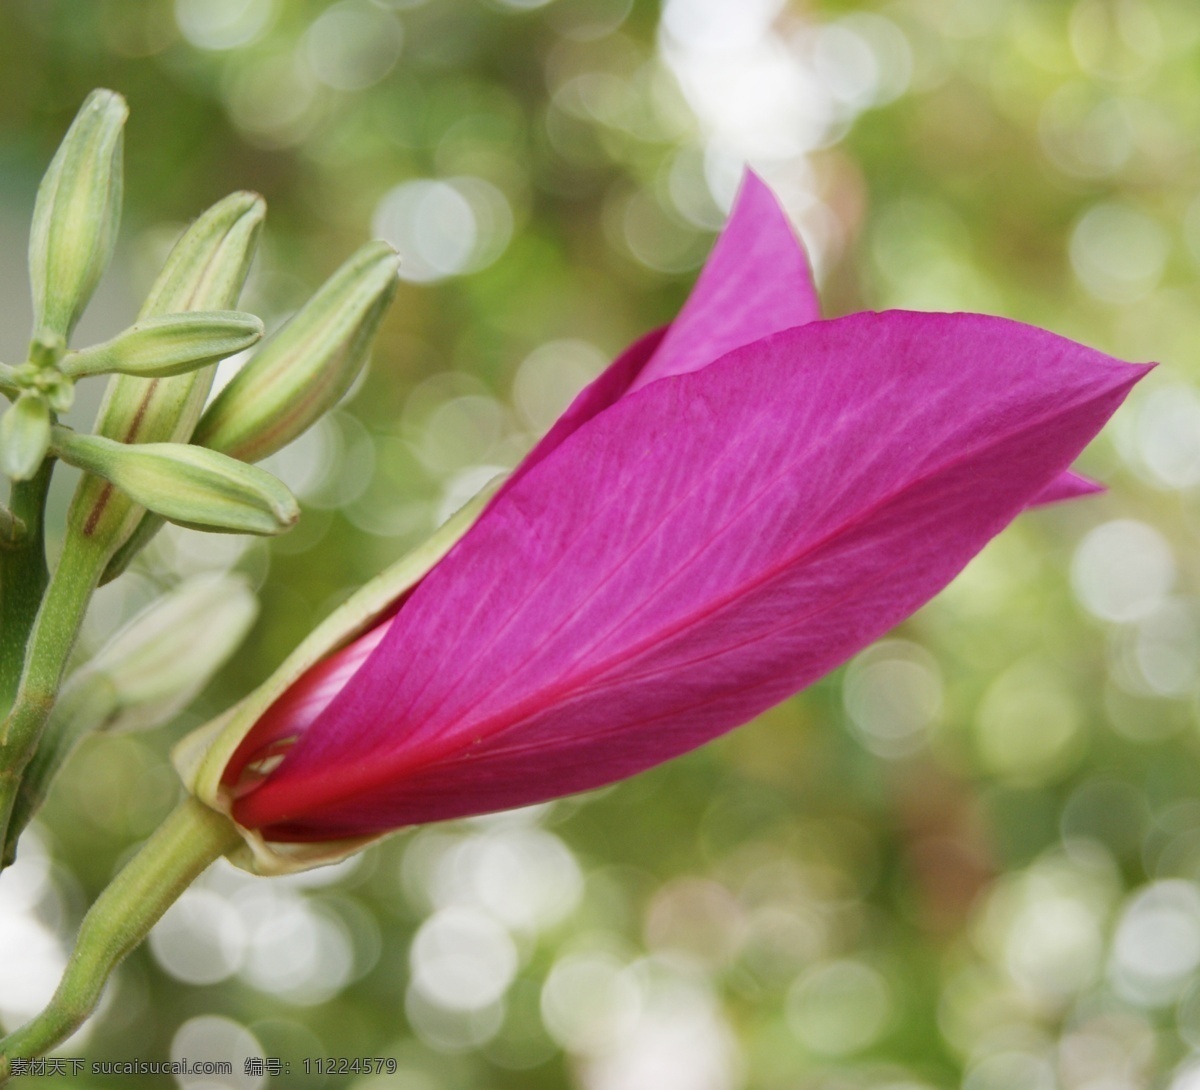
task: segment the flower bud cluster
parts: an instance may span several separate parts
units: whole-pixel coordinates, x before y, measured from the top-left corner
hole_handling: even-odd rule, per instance
[[[40,184],[28,252],[35,321],[26,360],[0,365],[0,474],[10,479],[9,504],[0,508],[0,733],[0,868],[13,858],[18,836],[82,731],[153,726],[177,712],[240,640],[254,615],[246,588],[199,587],[164,596],[137,625],[75,674],[60,693],[81,623],[97,585],[118,575],[165,521],[201,531],[274,535],[288,530],[300,516],[297,501],[282,481],[252,464],[296,438],[342,399],[366,364],[371,344],[397,286],[397,255],[383,243],[369,243],[352,256],[297,314],[250,356],[242,371],[205,412],[218,363],[254,349],[265,333],[261,318],[237,308],[266,214],[258,194],[235,191],[198,217],[174,246],[132,325],[102,343],[75,345],[71,334],[112,257],[121,209],[123,128],[128,110],[119,93],[100,90],[87,97]],[[59,460],[83,471],[68,509],[62,549],[52,572],[46,562],[44,519],[50,475]],[[59,419],[73,404],[76,383],[104,375],[108,383],[90,434],[68,426]]]
[[[35,477],[47,458],[58,458],[86,470],[72,504],[67,533],[103,543],[110,559],[120,551],[115,575],[166,520],[206,530],[274,534],[290,528],[299,513],[283,484],[250,465],[295,439],[338,402],[365,365],[371,342],[396,288],[397,256],[385,243],[370,243],[353,256],[294,318],[267,342],[203,416],[217,362],[253,347],[265,331],[259,317],[234,309],[252,261],[266,207],[256,194],[234,193],[202,215],[176,245],[133,325],[103,343],[73,348],[70,335],[111,258],[120,218],[123,128],[128,110],[120,94],[100,89],[87,97],[40,185],[28,254],[36,321],[27,359],[16,366],[0,365],[0,392],[10,403],[0,415],[0,472],[15,482]],[[73,403],[75,382],[99,375],[111,376],[92,436],[76,434],[57,420]]]

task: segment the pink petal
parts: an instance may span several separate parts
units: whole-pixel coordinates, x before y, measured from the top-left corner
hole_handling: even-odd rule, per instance
[[[506,490],[559,445],[573,431],[630,392],[662,377],[698,370],[736,348],[774,333],[819,319],[819,302],[804,251],[777,199],[757,175],[747,171],[728,220],[684,308],[671,326],[649,333],[630,347],[596,380],[581,393],[545,437],[533,448],[505,485]]]
[[[757,174],[746,172],[729,218],[688,300],[647,366],[635,377],[631,391],[667,376],[696,371],[735,349],[775,333],[812,322],[820,317],[819,303],[805,253],[776,197]]]
[[[596,379],[579,394],[550,430],[526,456],[506,481],[497,498],[513,487],[517,481],[562,444],[571,434],[624,396],[637,375],[652,357],[667,332],[667,326],[645,335],[628,348]]]
[[[326,839],[528,804],[618,780],[689,749],[747,720],[828,672],[914,611],[948,582],[981,547],[1066,468],[1147,369],[1126,365],[1041,330],[989,317],[891,312],[810,324],[748,345],[702,371],[658,382],[616,404],[571,436],[504,495],[414,592],[367,663],[298,740],[278,768],[234,805],[235,818],[275,839]]]
[[[1030,502],[1030,507],[1041,506],[1104,492],[1106,489],[1104,485],[1073,471],[1067,471],[1057,477]]]

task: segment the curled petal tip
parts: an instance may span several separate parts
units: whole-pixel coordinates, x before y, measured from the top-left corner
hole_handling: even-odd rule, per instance
[[[1066,471],[1058,476],[1031,501],[1029,507],[1037,507],[1103,493],[1107,491],[1107,486],[1073,471]]]

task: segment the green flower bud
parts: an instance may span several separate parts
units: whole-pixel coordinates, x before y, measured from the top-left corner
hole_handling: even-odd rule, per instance
[[[195,577],[173,588],[133,618],[67,683],[70,687],[86,676],[106,677],[115,694],[115,707],[100,728],[109,732],[147,730],[164,724],[189,704],[239,646],[257,617],[257,600],[244,578],[221,574]]]
[[[258,195],[238,191],[214,205],[197,219],[173,248],[142,309],[139,321],[182,312],[222,310],[235,305],[247,274],[265,213],[265,204]],[[110,380],[96,423],[97,434],[126,443],[187,442],[211,387],[212,366],[168,378],[144,378],[122,375]],[[75,493],[68,518],[70,531],[108,541],[113,551],[128,539],[144,514],[126,497],[115,496],[108,482],[86,476]]]
[[[139,317],[144,318],[186,311],[226,310],[235,304],[245,283],[267,208],[260,195],[238,190],[219,201],[198,217],[175,245],[142,306]]]
[[[100,373],[113,372],[144,377],[165,377],[182,374],[216,362],[250,346],[261,338],[263,331],[262,321],[252,314],[235,311],[214,311],[174,314],[144,319],[108,341],[65,356],[60,365],[62,372],[73,378]]]
[[[64,461],[108,481],[132,501],[180,525],[204,530],[275,535],[291,527],[299,517],[298,505],[286,486],[266,472],[210,450],[179,443],[123,444],[97,436],[80,435],[61,428],[55,428],[55,452]]]
[[[234,305],[245,281],[265,213],[265,205],[258,195],[238,191],[219,202],[197,219],[172,250],[139,315],[139,320],[192,311],[224,310]],[[97,420],[96,433],[123,442],[187,441],[191,434],[211,384],[211,368],[165,380],[124,376],[111,380]]]
[[[0,419],[0,470],[12,480],[26,480],[34,476],[46,455],[51,440],[51,423],[49,406],[43,397],[36,393],[24,393],[7,409]]]
[[[365,364],[372,340],[397,287],[398,256],[386,243],[372,242],[360,248],[280,331],[273,335],[209,406],[193,434],[193,442],[247,461],[258,461],[295,439],[338,402]]]
[[[95,90],[85,100],[43,178],[35,205],[29,249],[29,262],[36,332],[67,339],[112,257],[118,228],[122,193],[122,132],[128,112],[124,98],[109,90]]]

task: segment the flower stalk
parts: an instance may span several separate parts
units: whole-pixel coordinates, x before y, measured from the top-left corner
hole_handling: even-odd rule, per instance
[[[238,832],[226,817],[188,797],[172,813],[100,896],[83,919],[76,943],[57,991],[46,1009],[26,1025],[0,1041],[0,1085],[9,1079],[13,1059],[40,1057],[71,1035],[95,1009],[108,979],[124,957],[142,941],[166,910],[205,869],[240,840]]]
[[[187,580],[152,602],[123,627],[86,664],[73,672],[55,703],[42,737],[23,775],[8,828],[4,854],[6,863],[14,859],[17,839],[44,800],[55,777],[78,743],[93,732],[121,733],[147,731],[162,726],[182,711],[237,649],[258,615],[258,601],[244,578],[227,575],[203,575]]]
[[[40,604],[31,632],[20,681],[11,710],[0,731],[0,754],[4,757],[0,770],[0,839],[7,843],[9,822],[18,796],[21,778],[34,753],[53,706],[58,689],[87,607],[107,560],[107,551],[95,541],[90,541],[62,556]]]
[[[112,714],[117,702],[116,692],[110,680],[103,675],[89,674],[76,685],[68,686],[54,705],[44,734],[17,785],[6,832],[7,839],[3,847],[3,863],[7,866],[15,860],[18,838],[44,800],[53,779],[77,744],[94,731],[102,727]]]

